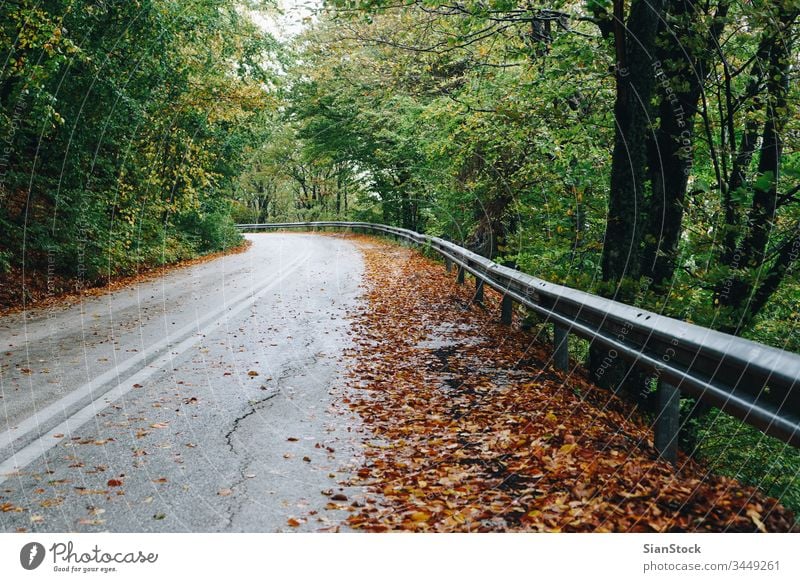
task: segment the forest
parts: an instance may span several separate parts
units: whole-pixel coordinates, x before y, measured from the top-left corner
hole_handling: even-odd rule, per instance
[[[279,42],[250,16],[269,4],[229,0],[45,1],[19,0],[1,5],[0,134],[0,277],[51,269],[90,284],[145,268],[239,245],[234,223],[336,219],[381,222],[447,238],[497,261],[545,279],[799,353],[800,131],[797,36],[800,0],[453,0],[326,0],[300,34]],[[683,449],[800,510],[799,453],[687,398]],[[595,380],[605,387],[625,391],[648,411],[654,386],[622,365]],[[571,350],[591,372],[606,354],[576,340]]]
[[[240,237],[230,219],[230,204],[251,147],[264,142],[269,114],[276,110],[270,90],[276,41],[253,23],[240,2],[212,0],[168,1],[20,0],[0,3],[0,144],[0,273],[18,282],[21,269],[33,273],[51,271],[51,285],[88,286],[153,265],[168,263],[238,244]]]

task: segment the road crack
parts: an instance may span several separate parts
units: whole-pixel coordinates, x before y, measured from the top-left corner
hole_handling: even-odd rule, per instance
[[[240,459],[238,477],[229,484],[233,494],[227,508],[227,529],[232,528],[236,516],[240,511],[244,503],[244,495],[248,478],[247,470],[254,460],[246,448],[238,452],[233,438],[247,419],[264,409],[266,404],[279,395],[284,394],[284,382],[302,373],[302,371],[318,361],[315,355],[298,362],[293,362],[292,366],[287,366],[275,380],[275,388],[267,395],[254,401],[250,401],[245,412],[241,414],[234,419],[230,429],[224,436],[225,442],[232,454]]]
[[[278,388],[276,391],[270,394],[265,397],[250,403],[250,407],[248,411],[234,419],[231,429],[225,435],[225,441],[232,453],[237,454],[236,448],[233,443],[233,438],[234,434],[238,429],[241,423],[249,417],[262,409],[262,405],[267,402],[278,396],[281,392]]]

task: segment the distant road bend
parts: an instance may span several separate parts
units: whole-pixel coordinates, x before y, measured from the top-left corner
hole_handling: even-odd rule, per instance
[[[349,344],[346,312],[356,304],[363,267],[361,256],[351,242],[335,238],[293,233],[247,236],[254,244],[247,252],[175,271],[155,280],[63,307],[40,309],[0,318],[1,363],[0,374],[0,528],[4,531],[278,531],[286,528],[287,520],[320,502],[320,490],[338,487],[342,467],[357,460],[353,417],[343,423],[331,388],[343,371],[342,352]]]

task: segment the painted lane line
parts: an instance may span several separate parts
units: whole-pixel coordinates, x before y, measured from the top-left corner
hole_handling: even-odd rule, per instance
[[[163,340],[139,355],[123,362],[118,369],[107,372],[38,412],[21,423],[15,428],[0,434],[0,450],[41,427],[44,422],[52,421],[59,414],[67,417],[69,408],[74,406],[89,395],[90,403],[42,435],[0,464],[0,484],[4,482],[9,472],[23,467],[63,439],[55,438],[55,434],[66,434],[67,427],[78,428],[94,415],[132,388],[134,384],[140,383],[159,371],[175,357],[202,340],[204,336],[214,331],[218,324],[251,306],[256,300],[281,283],[312,255],[308,252],[285,266],[284,273],[254,293],[250,290],[237,296],[232,302],[213,311],[199,321],[181,328],[175,337]],[[136,364],[141,364],[142,369],[123,380],[120,374],[130,370]],[[170,350],[148,365],[146,359],[165,350]],[[116,379],[116,386],[96,394],[97,389],[109,384]],[[107,402],[97,408],[97,399],[103,399]],[[189,336],[175,346],[179,337]],[[79,418],[83,420],[78,425],[74,424]]]
[[[91,420],[99,413],[132,389],[133,384],[140,383],[163,370],[164,366],[172,361],[175,356],[183,353],[201,341],[226,319],[231,318],[253,305],[260,297],[285,280],[304,262],[311,256],[309,252],[302,258],[292,262],[284,273],[249,298],[232,308],[216,320],[209,323],[195,334],[183,340],[169,352],[161,356],[149,366],[140,370],[126,380],[102,395],[103,404],[94,400],[64,421],[17,452],[0,464],[0,484],[41,456],[47,451],[66,439],[76,430]]]

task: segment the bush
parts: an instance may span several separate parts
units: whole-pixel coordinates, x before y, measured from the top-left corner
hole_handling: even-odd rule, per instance
[[[742,483],[754,486],[778,499],[800,517],[800,450],[762,433],[758,430],[717,409],[713,409],[701,417],[690,419],[687,424],[687,432],[684,442],[687,453],[693,449],[696,457],[707,464],[712,471],[738,479]]]
[[[240,202],[234,201],[231,206],[230,218],[236,224],[254,224],[260,222],[259,212]]]
[[[8,251],[0,251],[0,275],[7,273],[11,267],[12,253]]]
[[[228,212],[217,211],[205,215],[198,221],[197,233],[199,236],[199,244],[198,251],[202,253],[221,251],[237,246],[243,241],[243,236],[235,226],[235,223]]]

